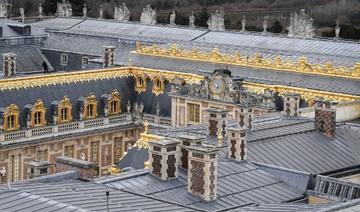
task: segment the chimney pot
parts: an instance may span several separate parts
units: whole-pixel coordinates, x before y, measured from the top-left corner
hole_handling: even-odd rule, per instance
[[[173,139],[169,139],[165,138],[158,141],[152,141],[148,142],[149,144],[149,155],[150,173],[154,176],[164,181],[178,177],[179,154],[180,150],[180,141]]]
[[[188,177],[188,182],[187,189],[189,193],[206,201],[211,201],[217,199],[217,178],[218,172],[217,167],[218,169],[217,155],[218,149],[214,148],[199,146],[201,147],[192,147],[188,147],[189,153],[188,162],[189,166]]]

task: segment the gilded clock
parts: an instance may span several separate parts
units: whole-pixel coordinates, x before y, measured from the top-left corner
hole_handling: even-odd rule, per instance
[[[225,84],[223,80],[218,78],[213,78],[215,79],[212,79],[210,84],[210,88],[213,94],[217,94],[218,95],[222,93],[225,87]]]

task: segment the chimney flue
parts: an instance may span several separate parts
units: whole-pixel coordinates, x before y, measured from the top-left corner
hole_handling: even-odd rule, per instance
[[[322,132],[326,137],[330,139],[334,139],[335,138],[336,118],[336,108],[337,102],[326,101],[321,99],[317,99],[319,100],[316,100],[315,111],[315,128]]]
[[[188,172],[188,182],[187,189],[189,193],[206,201],[211,201],[217,199],[217,178],[218,172],[217,168],[218,168],[217,156],[218,148],[210,148],[199,146],[201,147],[192,147],[188,147],[189,152],[188,163],[189,167]]]
[[[299,111],[300,99],[300,95],[298,94],[294,94],[288,93],[284,95],[284,107],[283,109],[286,115],[291,116],[299,116]]]
[[[104,50],[103,67],[105,68],[109,68],[113,66],[114,66],[115,60],[115,46],[106,46],[105,45]]]
[[[207,116],[206,117],[207,121],[208,119],[207,123],[209,123],[208,134],[211,136],[217,137],[220,135],[224,137],[226,134],[227,119],[228,111],[223,109],[209,109],[205,111]]]
[[[171,139],[162,139],[158,141],[152,141],[148,142],[149,144],[149,153],[150,173],[154,176],[159,178],[164,181],[178,177],[179,155],[180,149],[180,141]]]
[[[247,105],[243,106],[244,105],[239,105],[238,113],[238,117],[236,117],[239,123],[239,126],[242,128],[252,129],[252,124],[254,115],[253,114],[253,109],[252,107]]]
[[[202,142],[202,140],[206,138],[207,137],[196,135],[182,134],[184,135],[179,135],[178,138],[182,142],[181,146],[180,155],[180,167],[186,170],[188,170],[188,155],[189,155],[187,147],[192,146],[200,146]]]
[[[8,54],[3,54],[3,65],[4,77],[8,77],[15,76],[16,74],[16,54],[10,53],[6,53]]]
[[[236,127],[230,127],[232,128],[227,128],[228,146],[228,157],[236,160],[239,161],[247,160],[247,151],[246,128]]]

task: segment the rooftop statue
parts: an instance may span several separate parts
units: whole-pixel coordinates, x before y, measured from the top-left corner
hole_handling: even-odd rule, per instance
[[[123,4],[122,2],[122,5],[118,7],[116,6],[115,5],[114,18],[115,20],[120,21],[126,22],[130,20],[130,11],[124,2]]]
[[[313,20],[310,16],[310,15],[306,13],[305,9],[302,9],[298,15],[296,12],[293,14],[291,14],[290,21],[290,25],[288,28],[288,36],[293,37],[293,36],[298,37],[305,37],[310,38],[316,35],[314,34],[315,29],[313,26]]]
[[[7,18],[8,16],[8,9],[10,5],[8,0],[0,0],[0,18]]]
[[[241,31],[244,32],[246,31],[246,23],[247,23],[245,15],[243,15],[242,22],[241,21],[242,27]]]
[[[142,14],[141,12],[140,22],[144,24],[152,24],[152,25],[156,24],[156,19],[157,15],[156,14],[156,10],[151,8],[151,6],[149,3],[143,10]]]
[[[266,33],[267,31],[268,25],[268,21],[269,17],[267,16],[264,17],[263,26],[263,33]]]
[[[216,31],[225,31],[225,27],[224,18],[225,13],[223,8],[218,9],[220,10],[216,10],[216,12],[212,14],[207,22],[209,30]]]
[[[194,28],[195,26],[195,16],[193,11],[192,10],[191,15],[189,18],[189,27]]]
[[[57,3],[57,7],[56,16],[61,17],[71,17],[73,15],[72,12],[72,7],[70,3],[65,0],[63,0],[62,3]]]
[[[87,6],[88,5],[84,4],[83,11],[83,17],[86,18],[87,16]]]
[[[20,18],[22,23],[26,22],[25,21],[25,17],[24,8],[20,8]]]
[[[39,12],[39,16],[40,18],[43,17],[43,10],[42,3],[39,3],[38,12]]]
[[[341,31],[339,20],[336,21],[335,34],[335,38],[339,38],[340,36],[340,29]]]
[[[101,4],[99,11],[99,19],[103,19],[104,15],[104,12],[103,7]]]
[[[174,10],[173,9],[170,16],[170,25],[177,25],[175,24],[176,14]]]

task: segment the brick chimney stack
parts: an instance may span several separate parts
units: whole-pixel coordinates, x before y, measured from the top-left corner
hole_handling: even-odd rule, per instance
[[[239,114],[238,112],[238,117],[236,117],[239,122],[239,126],[242,128],[252,129],[252,125],[254,114],[253,108],[251,106],[247,105],[238,105],[239,109],[238,108]]]
[[[206,115],[206,119],[205,123],[209,123],[209,125],[208,132],[210,136],[218,137],[219,133],[220,134],[225,137],[226,133],[227,119],[228,111],[223,109],[208,109],[206,110],[205,111]]]
[[[246,128],[236,127],[230,127],[232,128],[227,128],[228,146],[228,157],[234,159],[238,161],[247,160],[247,151]]]
[[[202,140],[206,138],[207,137],[196,135],[191,135],[186,134],[182,135],[179,135],[178,138],[182,143],[180,146],[181,146],[180,151],[180,167],[186,170],[188,170],[188,151],[187,147],[192,146],[200,146],[202,142]]]
[[[152,141],[148,142],[149,144],[149,153],[150,173],[154,176],[159,178],[164,181],[178,177],[179,157],[180,149],[180,141],[171,139],[165,139],[165,138],[158,141]]]
[[[336,118],[336,108],[337,102],[326,101],[324,100],[318,99],[317,101],[316,99],[315,112],[315,128],[322,132],[326,137],[330,139],[334,139],[335,138]]]
[[[299,116],[299,111],[300,99],[300,95],[298,94],[294,94],[288,93],[284,95],[284,111],[286,115],[291,116]]]
[[[188,147],[189,152],[188,163],[189,167],[188,172],[188,182],[187,189],[189,193],[206,201],[211,201],[217,199],[217,179],[218,171],[217,156],[218,148],[210,148],[199,146],[201,147],[192,147]]]
[[[105,45],[104,50],[103,67],[105,68],[109,68],[113,66],[114,66],[115,60],[115,48],[117,47],[113,46],[106,46]]]
[[[7,53],[2,55],[3,57],[3,65],[4,77],[8,77],[15,76],[16,74],[16,54],[12,53]]]

